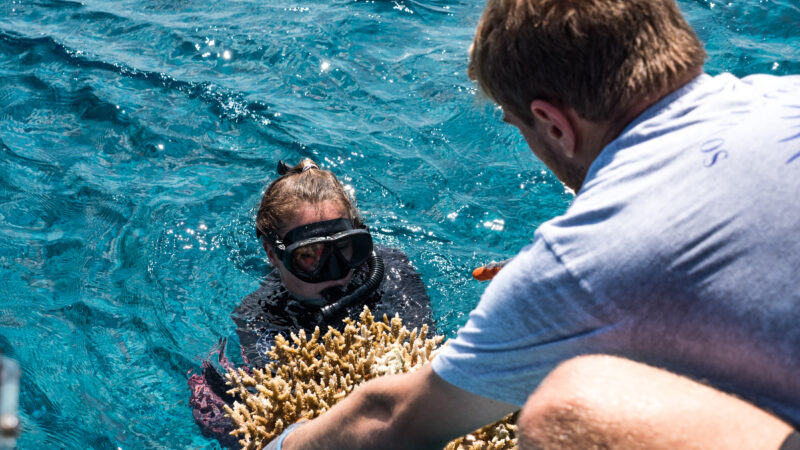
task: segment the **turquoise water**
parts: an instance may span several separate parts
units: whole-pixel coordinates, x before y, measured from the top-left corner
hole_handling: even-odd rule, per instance
[[[487,261],[508,257],[528,242],[537,225],[564,210],[571,198],[490,105],[476,100],[474,87],[465,75],[466,50],[484,3],[476,1],[309,1],[83,0],[2,1],[0,16],[0,349],[23,365],[21,448],[214,448],[192,422],[185,379],[221,336],[236,341],[230,310],[254,288],[267,268],[252,228],[255,205],[279,158],[292,162],[308,155],[341,177],[353,190],[378,242],[404,250],[423,274],[440,327],[451,336],[477,301],[484,285],[470,279],[471,270]],[[715,2],[681,0],[680,5],[708,47],[709,73],[800,73],[800,8],[796,0]]]

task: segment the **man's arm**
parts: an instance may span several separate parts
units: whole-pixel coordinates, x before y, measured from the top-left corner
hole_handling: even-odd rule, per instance
[[[282,447],[287,450],[302,449],[346,449],[368,448],[397,449],[407,448],[420,449],[432,448],[441,449],[449,441],[497,420],[520,408],[514,405],[489,399],[463,390],[448,383],[435,374],[430,363],[413,373],[378,378],[367,383],[356,390],[330,410],[316,419],[298,428],[286,437]]]

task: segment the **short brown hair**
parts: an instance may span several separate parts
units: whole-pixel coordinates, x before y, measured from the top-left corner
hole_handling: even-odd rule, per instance
[[[363,226],[361,219],[355,205],[342,184],[332,172],[319,169],[311,159],[306,158],[294,167],[286,168],[286,172],[268,186],[261,200],[256,219],[256,227],[259,235],[267,236],[273,233],[277,235],[284,223],[297,212],[301,205],[306,204],[316,205],[326,201],[332,201],[340,206],[342,210],[357,227]]]
[[[540,99],[571,107],[585,119],[597,122],[620,120],[635,103],[670,88],[690,73],[702,68],[706,54],[695,33],[683,18],[674,0],[489,0],[478,26],[470,57],[469,76],[478,82],[482,91],[496,102],[530,125],[533,119],[529,106],[533,100]]]

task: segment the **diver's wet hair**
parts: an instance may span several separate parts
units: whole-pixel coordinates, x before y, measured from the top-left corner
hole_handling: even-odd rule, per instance
[[[280,176],[268,186],[261,200],[256,220],[257,235],[266,237],[272,233],[277,234],[279,229],[300,209],[301,205],[318,205],[329,200],[340,206],[343,216],[352,220],[356,227],[363,227],[363,223],[353,200],[348,194],[342,184],[332,172],[320,169],[316,163],[308,158],[303,158],[295,167],[290,167],[281,161],[278,165],[278,172]]]

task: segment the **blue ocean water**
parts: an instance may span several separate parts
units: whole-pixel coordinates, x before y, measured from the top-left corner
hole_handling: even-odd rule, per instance
[[[222,336],[237,342],[230,313],[244,295],[255,289],[267,268],[253,229],[254,211],[265,183],[274,178],[277,159],[295,162],[306,155],[334,172],[352,188],[377,241],[404,250],[421,272],[442,330],[451,336],[477,301],[484,285],[471,279],[470,270],[486,262],[511,256],[529,241],[537,225],[563,211],[572,197],[532,155],[519,135],[501,122],[496,108],[480,100],[465,73],[466,52],[484,2],[465,0],[202,1],[192,0],[4,0],[0,6],[0,350],[19,361],[24,371],[21,390],[22,448],[213,448],[216,444],[200,435],[188,407],[187,374]],[[796,0],[731,1],[681,0],[679,4],[709,50],[708,73],[800,73],[800,6]]]

